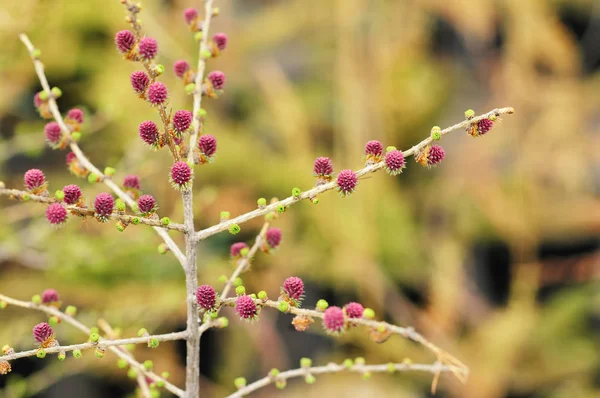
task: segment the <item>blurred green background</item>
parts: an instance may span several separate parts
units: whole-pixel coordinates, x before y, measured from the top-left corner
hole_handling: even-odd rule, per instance
[[[218,137],[218,161],[196,168],[195,207],[197,230],[217,223],[221,209],[237,215],[254,209],[257,197],[288,196],[293,187],[312,187],[312,162],[316,156],[331,156],[336,170],[361,167],[364,142],[373,139],[405,149],[425,138],[433,125],[445,127],[460,121],[467,107],[479,113],[510,105],[517,110],[481,139],[457,131],[441,140],[448,156],[438,168],[427,170],[410,160],[405,173],[393,179],[381,172],[361,181],[355,194],[345,200],[327,192],[316,206],[308,202],[295,205],[274,223],[284,231],[284,241],[275,255],[259,254],[243,282],[250,291],[266,290],[274,297],[286,276],[302,276],[307,286],[307,308],[323,297],[337,306],[354,299],[374,309],[380,318],[402,325],[411,325],[471,367],[470,379],[464,386],[450,376],[442,376],[436,396],[478,398],[580,398],[600,395],[600,204],[598,197],[600,182],[600,5],[592,0],[479,0],[216,0],[221,12],[210,30],[229,34],[229,48],[208,67],[227,73],[226,94],[203,103],[209,114],[205,131]],[[127,27],[119,0],[6,0],[0,6],[0,179],[9,187],[22,188],[22,174],[31,167],[44,169],[53,191],[73,182],[81,185],[88,200],[104,189],[68,175],[63,153],[44,146],[42,119],[37,116],[31,98],[40,88],[27,52],[16,35],[25,31],[42,54],[50,84],[62,88],[61,111],[78,105],[87,111],[81,147],[98,167],[116,166],[118,183],[130,172],[141,176],[143,191],[157,197],[161,214],[182,221],[181,196],[168,185],[169,151],[152,152],[137,138],[138,123],[158,119],[154,111],[132,93],[128,75],[140,66],[124,61],[114,48],[113,34]],[[150,228],[130,227],[121,235],[113,226],[71,219],[66,227],[56,231],[44,219],[44,205],[11,202],[0,197],[0,293],[25,300],[51,286],[59,291],[63,302],[80,307],[80,319],[91,326],[101,317],[130,337],[142,326],[158,334],[186,327],[183,274],[173,255],[157,255],[158,236]],[[373,344],[360,327],[337,340],[324,335],[318,323],[305,333],[294,332],[288,316],[265,310],[255,325],[239,322],[231,311],[229,329],[208,332],[201,343],[204,396],[217,397],[233,392],[233,378],[259,379],[271,369],[297,367],[300,356],[311,356],[316,365],[361,355],[370,363],[436,361],[428,350],[395,336],[382,345]],[[97,397],[134,395],[135,386],[110,353],[102,362],[87,354],[81,361],[15,360],[12,374],[0,377],[0,397]],[[172,62],[182,58],[196,64],[196,46],[181,14],[187,6],[202,8],[199,0],[145,0],[141,16],[146,34],[157,39],[173,109],[191,109],[191,101],[172,72]],[[430,375],[376,375],[369,383],[352,374],[321,376],[313,387],[295,380],[283,392],[269,386],[253,396],[429,397]],[[199,245],[200,282],[218,286],[217,278],[234,270],[227,250],[232,242],[253,240],[263,220],[243,224],[240,235],[219,234]],[[43,314],[10,308],[0,312],[0,342],[21,350],[32,349],[31,326],[44,320]],[[135,358],[153,360],[158,371],[170,371],[172,383],[183,385],[184,344],[167,343],[152,351],[138,347]],[[78,343],[86,338],[63,323],[55,328],[62,344]]]

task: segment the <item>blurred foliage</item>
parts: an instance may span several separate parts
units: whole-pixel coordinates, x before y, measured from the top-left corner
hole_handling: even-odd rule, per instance
[[[306,307],[324,295],[333,304],[357,299],[394,323],[412,325],[470,366],[472,372],[466,386],[443,376],[437,395],[444,397],[517,397],[580,398],[597,396],[600,383],[599,295],[600,257],[597,241],[600,229],[599,166],[600,53],[600,7],[592,0],[471,1],[467,0],[217,0],[221,12],[212,29],[229,33],[230,47],[208,67],[225,71],[228,79],[225,96],[204,102],[209,114],[205,130],[219,138],[218,161],[197,169],[195,208],[197,229],[217,223],[221,209],[236,215],[254,209],[257,197],[288,196],[292,188],[312,186],[311,163],[316,156],[332,156],[336,169],[360,167],[363,144],[371,138],[406,149],[426,136],[433,125],[447,126],[459,121],[467,107],[482,113],[498,106],[513,106],[517,111],[482,139],[455,132],[442,140],[448,156],[441,166],[427,171],[411,160],[405,174],[393,179],[381,173],[360,181],[357,192],[346,200],[328,192],[316,207],[308,202],[296,205],[275,222],[284,232],[284,242],[275,255],[259,254],[244,281],[250,291],[266,290],[274,297],[286,276],[300,275],[308,285]],[[80,105],[88,113],[81,146],[97,166],[116,166],[118,181],[131,172],[141,176],[143,191],[157,196],[161,215],[182,220],[180,197],[166,182],[171,161],[167,151],[149,152],[137,137],[137,124],[158,117],[130,91],[128,76],[137,67],[119,57],[112,42],[115,31],[126,28],[122,7],[117,0],[19,0],[0,3],[0,179],[10,187],[20,187],[22,175],[31,166],[44,169],[53,191],[76,180],[64,169],[64,153],[44,147],[43,122],[35,113],[31,98],[40,87],[18,33],[27,32],[42,54],[50,84],[62,88],[61,110]],[[111,225],[74,221],[57,232],[44,221],[43,206],[0,199],[0,292],[24,300],[50,286],[58,289],[65,303],[79,306],[82,320],[91,326],[100,316],[130,337],[142,326],[157,333],[185,327],[184,287],[182,270],[171,255],[157,255],[158,236],[149,228],[130,227],[121,235]],[[255,326],[232,320],[229,330],[207,333],[203,342],[202,368],[207,396],[222,396],[233,390],[233,377],[259,378],[273,368],[295,367],[300,356],[312,356],[317,364],[359,355],[374,363],[403,360],[434,362],[428,351],[395,337],[377,346],[357,329],[336,341],[322,335],[317,324],[305,335],[292,331],[289,317],[265,311]],[[135,386],[108,355],[104,362],[88,358],[81,362],[15,361],[12,375],[0,379],[5,397],[68,393],[75,376],[85,374],[88,385],[123,385],[131,393]],[[173,109],[192,107],[170,68],[176,59],[196,60],[196,46],[182,20],[182,10],[200,0],[146,0],[142,17],[147,34],[157,38]],[[314,387],[292,382],[280,396],[427,396],[431,379],[422,375],[377,376],[371,383],[346,374],[320,377]],[[252,240],[262,222],[254,219],[235,238],[225,233],[200,243],[200,282],[218,285],[218,276],[233,271],[227,248],[234,240]],[[8,309],[0,312],[0,343],[29,350],[31,326],[43,319],[41,314]],[[172,343],[151,351],[138,347],[137,359],[153,359],[156,369],[170,371],[172,382],[183,384],[183,346]],[[591,249],[556,258],[544,254],[544,247],[592,240]],[[66,325],[56,327],[61,343],[78,343],[84,338]],[[106,188],[80,181],[88,200]],[[271,386],[255,396],[273,396]]]

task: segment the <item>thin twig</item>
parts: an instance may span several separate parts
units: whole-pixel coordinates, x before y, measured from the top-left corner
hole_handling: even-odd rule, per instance
[[[173,223],[172,222],[167,225],[163,225],[160,219],[148,218],[117,213],[114,213],[106,217],[108,218],[122,221],[127,224],[132,224],[134,221],[139,223],[162,228],[174,230],[185,233],[188,231],[183,224]],[[31,194],[25,191],[13,189],[4,189],[0,188],[0,195],[4,195],[11,196],[16,199],[24,200],[25,197],[29,200],[41,203],[61,203],[53,197],[47,196],[43,196]],[[89,208],[76,205],[69,205],[62,203],[63,206],[72,213],[84,217],[95,217],[95,211]]]
[[[55,308],[50,306],[40,305],[29,302],[19,300],[0,294],[0,300],[12,305],[24,308],[36,310],[44,312],[50,315],[56,316],[63,321],[73,326],[84,333],[89,336],[91,332],[89,328],[74,318]],[[150,371],[146,370],[143,365],[138,362],[134,359],[119,350],[119,348],[114,346],[108,346],[107,348],[112,351],[121,358],[127,361],[128,364],[151,379],[157,381],[162,381],[167,389],[175,395],[180,397],[184,397],[184,392],[180,389],[163,378]],[[98,344],[102,345],[106,340],[101,338]]]
[[[250,384],[240,389],[236,392],[226,397],[229,398],[236,398],[243,397],[251,393],[272,383],[298,377],[304,377],[311,375],[330,373],[350,372],[363,374],[368,373],[385,373],[414,371],[421,372],[428,372],[435,375],[441,372],[455,372],[460,370],[447,365],[443,365],[438,362],[431,364],[413,364],[409,362],[393,363],[372,365],[358,364],[354,364],[348,367],[343,364],[339,364],[331,363],[325,366],[299,368],[282,372],[274,376],[269,375]]]
[[[335,189],[338,185],[333,181],[322,185],[319,185],[309,190],[302,192],[299,197],[292,196],[277,202],[272,203],[262,208],[254,210],[239,216],[220,223],[199,231],[195,233],[196,240],[202,240],[207,238],[220,232],[228,230],[232,224],[241,224],[258,217],[277,210],[281,206],[287,207],[304,199],[311,199],[324,192]],[[456,124],[441,131],[441,134],[444,135],[456,130],[463,130],[472,124],[489,117],[493,115],[510,114],[514,112],[514,108],[508,107],[506,108],[499,108],[465,121]],[[403,152],[405,158],[416,155],[426,146],[432,142],[432,138],[428,137],[418,144]],[[355,173],[359,177],[372,173],[385,168],[385,161],[366,166]]]
[[[71,134],[62,117],[56,102],[51,93],[50,86],[44,72],[44,66],[42,62],[34,56],[35,48],[26,34],[19,34],[20,40],[24,43],[28,50],[34,65],[35,70],[42,87],[49,94],[48,101],[49,109],[55,120],[59,125],[63,133],[70,141],[69,146],[71,150],[76,156],[80,163],[89,171],[97,174],[104,184],[106,185],[131,208],[135,206],[135,201],[107,176],[102,173],[98,168],[91,163],[81,150],[77,143],[71,140]],[[162,238],[185,270],[186,265],[186,261],[185,257],[180,249],[164,228],[158,227],[153,227]]]

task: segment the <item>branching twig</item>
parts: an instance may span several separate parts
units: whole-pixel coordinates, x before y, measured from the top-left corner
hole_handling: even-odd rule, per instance
[[[428,372],[435,375],[444,372],[456,372],[461,370],[447,365],[443,365],[438,362],[431,364],[414,364],[407,362],[395,363],[371,365],[359,364],[353,364],[351,367],[344,364],[339,364],[331,363],[325,366],[299,368],[279,373],[275,376],[270,375],[256,381],[240,389],[226,398],[236,398],[243,397],[251,393],[272,383],[298,377],[305,377],[311,375],[330,373],[350,372],[363,374],[376,372],[385,373],[414,371],[421,372]]]
[[[71,150],[76,156],[80,163],[89,171],[98,175],[102,182],[106,185],[131,208],[135,206],[135,201],[107,176],[102,173],[98,168],[91,163],[81,150],[77,143],[71,140],[71,134],[62,117],[56,102],[51,93],[51,89],[44,71],[44,66],[40,60],[34,56],[35,48],[29,39],[26,34],[20,34],[20,38],[27,48],[34,65],[35,70],[43,89],[49,94],[48,101],[49,109],[55,120],[59,125],[62,131],[70,142],[69,146]],[[154,227],[157,232],[163,239],[169,248],[174,254],[184,269],[186,265],[186,260],[182,252],[164,228]]]
[[[159,219],[149,218],[118,213],[114,213],[106,217],[108,218],[122,221],[127,224],[138,223],[168,229],[174,230],[185,233],[188,231],[183,224],[173,223],[171,222],[167,225],[163,225]],[[14,197],[16,199],[24,200],[24,198],[41,203],[55,203],[59,201],[49,196],[43,196],[31,194],[25,191],[13,189],[4,189],[0,188],[0,195],[5,195]],[[67,205],[63,203],[63,206],[73,214],[84,217],[94,217],[96,213],[92,209],[75,205]]]
[[[270,204],[264,207],[244,214],[199,231],[195,233],[196,240],[202,240],[220,232],[228,230],[232,224],[241,224],[260,216],[276,211],[278,207],[282,206],[287,207],[303,199],[310,199],[324,192],[335,189],[337,185],[335,181],[333,181],[322,185],[319,185],[309,190],[302,192],[299,197],[291,196],[285,199]],[[463,130],[472,124],[484,119],[488,118],[493,115],[510,114],[514,112],[514,108],[508,107],[495,109],[487,113],[459,123],[442,130],[440,134],[444,135],[456,130]],[[428,137],[418,144],[403,152],[405,158],[413,156],[426,146],[432,142],[432,138]],[[378,163],[364,167],[356,172],[358,177],[373,173],[384,168],[385,164],[383,161]]]

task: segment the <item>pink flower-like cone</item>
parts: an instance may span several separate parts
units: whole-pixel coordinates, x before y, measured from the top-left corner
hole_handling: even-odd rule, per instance
[[[198,143],[198,148],[200,152],[200,165],[212,161],[216,152],[217,148],[217,142],[214,136],[209,134],[205,134],[200,137]]]
[[[59,203],[52,203],[47,207],[46,212],[46,217],[49,222],[53,225],[57,226],[61,226],[65,222],[67,218],[67,212],[65,208]]]
[[[478,132],[480,135],[484,135],[492,129],[493,125],[493,121],[489,119],[485,118],[487,119],[483,119],[478,122],[477,127]]]
[[[357,176],[351,169],[346,169],[341,171],[338,175],[337,180],[337,186],[338,191],[342,197],[346,197],[353,193],[358,182]]]
[[[72,185],[68,185],[63,188],[64,197],[64,201],[65,203],[70,205],[74,205],[78,203],[82,196],[82,194],[81,190],[77,185],[71,184]]]
[[[99,221],[104,222],[108,221],[108,217],[112,214],[115,202],[111,194],[104,192],[97,194],[94,202],[94,206],[96,214],[96,217]]]
[[[179,60],[174,63],[173,68],[175,74],[178,78],[182,78],[183,79],[186,73],[190,69],[190,65],[187,61],[183,60]]]
[[[216,293],[214,289],[211,285],[202,285],[197,288],[196,295],[197,302],[200,307],[205,310],[212,310],[216,303]]]
[[[198,11],[194,8],[186,8],[188,9],[184,10],[184,17],[188,25],[195,21],[197,19],[198,15]]]
[[[267,230],[266,235],[266,241],[270,249],[274,249],[278,247],[280,245],[282,238],[282,233],[281,229],[273,227]]]
[[[153,82],[148,88],[147,93],[148,101],[153,105],[157,106],[165,103],[168,97],[168,91],[166,87],[163,83],[159,82]]]
[[[26,189],[31,192],[35,194],[45,192],[47,184],[44,173],[38,169],[29,169],[24,175],[24,181]]]
[[[313,167],[313,172],[315,176],[319,178],[319,182],[327,182],[331,179],[333,172],[333,165],[329,157],[318,157],[315,161]]]
[[[343,332],[345,325],[344,313],[342,309],[336,306],[333,306],[326,309],[323,318],[323,325],[328,333],[333,334],[339,334]]]
[[[130,82],[133,89],[137,94],[143,94],[147,89],[150,83],[150,79],[148,75],[143,71],[134,71],[130,76]]]
[[[170,175],[170,179],[172,184],[174,188],[179,189],[186,189],[189,185],[193,178],[192,171],[189,165],[185,162],[179,161],[174,164],[171,169]]]
[[[351,303],[346,304],[344,308],[345,311],[348,318],[362,318],[364,310],[364,307],[359,303],[353,302],[349,302]]]
[[[57,344],[54,338],[54,333],[52,329],[48,323],[43,322],[36,325],[33,329],[33,335],[35,340],[40,343],[42,348],[48,348]]]
[[[42,300],[42,303],[47,304],[49,304],[58,303],[60,300],[58,292],[54,289],[45,289],[41,296]]]
[[[69,110],[66,117],[68,123],[69,122],[73,123],[82,124],[84,121],[84,113],[81,109],[77,108],[72,108],[74,109]]]
[[[180,134],[188,130],[192,122],[193,116],[191,111],[185,110],[180,110],[174,113],[172,121],[173,127],[176,132]]]
[[[405,160],[402,151],[396,150],[391,150],[386,154],[385,159],[386,169],[387,173],[393,176],[397,175],[401,173],[405,167]]]
[[[433,166],[439,164],[445,157],[445,153],[444,149],[440,146],[436,145],[432,145],[430,149],[428,154],[427,161],[429,166]]]
[[[138,200],[138,208],[140,212],[143,216],[148,216],[156,212],[157,208],[155,199],[150,195],[142,195]]]
[[[123,187],[126,189],[132,189],[139,190],[140,188],[140,181],[138,176],[133,174],[131,175],[127,175],[124,179],[123,183]]]
[[[233,244],[232,244],[230,249],[230,253],[232,257],[237,258],[241,256],[240,251],[245,248],[248,248],[248,245],[246,243],[242,242],[238,242]]]
[[[116,33],[115,42],[119,51],[124,54],[130,52],[134,48],[135,44],[135,37],[133,33],[127,30],[123,30]]]
[[[140,41],[139,46],[139,53],[142,59],[146,61],[150,61],[150,60],[154,59],[157,54],[158,50],[158,46],[157,41],[153,38],[149,37],[145,37]]]
[[[281,289],[281,294],[284,299],[289,302],[292,306],[296,307],[300,307],[302,300],[304,296],[304,284],[302,280],[298,277],[290,277],[285,280]]]
[[[216,33],[213,37],[213,41],[218,49],[221,51],[225,50],[227,46],[228,40],[228,36],[224,33]]]
[[[257,319],[258,311],[257,306],[251,297],[247,295],[243,295],[236,298],[235,309],[236,311],[241,318],[249,321]]]
[[[145,121],[140,124],[138,128],[138,132],[141,139],[147,144],[153,147],[153,148],[157,148],[159,143],[159,131],[157,126],[154,122],[150,121]]]
[[[371,140],[366,143],[365,148],[366,160],[370,163],[375,163],[381,161],[383,157],[383,151],[384,149],[382,143],[376,140]]]
[[[220,71],[213,71],[209,73],[207,77],[212,86],[214,90],[222,90],[225,84],[226,78],[224,73]]]
[[[45,125],[44,130],[45,137],[48,143],[52,147],[57,147],[60,143],[62,136],[61,127],[55,122],[50,122]]]

